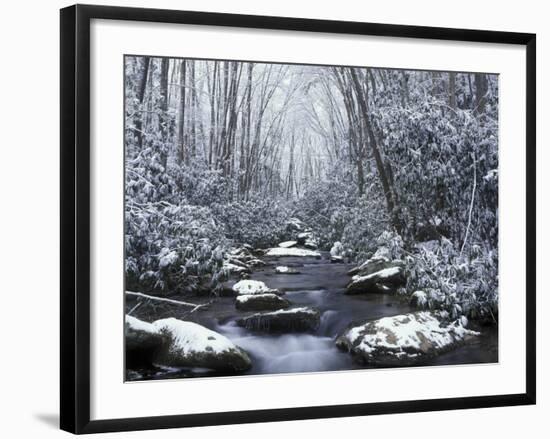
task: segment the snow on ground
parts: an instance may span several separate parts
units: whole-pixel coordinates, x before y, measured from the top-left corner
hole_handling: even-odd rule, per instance
[[[294,248],[283,248],[280,247],[276,248],[271,248],[267,251],[266,256],[283,257],[312,257],[319,258],[322,256],[319,252],[306,249]]]
[[[238,282],[233,286],[233,290],[240,295],[252,295],[268,293],[274,293],[278,290],[270,289],[263,281],[251,280],[242,280]]]
[[[173,318],[169,318],[155,321],[152,325],[158,331],[168,334],[171,338],[172,342],[169,349],[176,354],[187,355],[192,353],[208,351],[216,353],[220,353],[237,349],[237,347],[228,339],[224,336],[195,323],[180,320]]]

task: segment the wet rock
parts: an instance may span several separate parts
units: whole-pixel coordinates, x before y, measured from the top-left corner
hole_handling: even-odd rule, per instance
[[[286,266],[278,266],[275,268],[275,272],[278,274],[286,274],[291,275],[300,274],[300,271],[297,270],[293,268]]]
[[[204,368],[219,371],[241,372],[247,370],[251,367],[251,360],[245,351],[235,345],[224,336],[195,323],[180,320],[173,318],[169,318],[156,321],[152,324],[159,334],[169,338],[169,343],[164,345],[155,358],[155,363],[161,365],[172,367]]]
[[[270,332],[303,332],[314,331],[318,329],[320,322],[320,314],[318,310],[311,308],[304,307],[277,311],[268,313],[260,313],[238,319],[237,324],[250,330]]]
[[[414,313],[383,318],[368,322],[362,325],[349,327],[337,340],[336,344],[339,348],[350,352],[356,362],[366,365],[389,366],[400,366],[413,365],[422,359],[448,351],[475,338],[479,333],[465,328],[465,322],[462,318],[451,323],[447,319],[448,315],[444,313],[421,311]]]
[[[155,327],[151,324],[140,320],[132,316],[126,315],[125,320],[125,360],[127,368],[151,367],[156,357],[160,351],[169,341],[168,337],[159,333]]]
[[[237,296],[235,304],[237,309],[243,311],[269,311],[289,308],[290,304],[289,301],[275,294],[266,293],[266,294],[245,295]]]
[[[405,283],[404,270],[400,265],[391,265],[386,268],[365,275],[361,274],[353,276],[351,282],[346,286],[346,294],[375,293],[389,293],[395,291],[396,288]]]

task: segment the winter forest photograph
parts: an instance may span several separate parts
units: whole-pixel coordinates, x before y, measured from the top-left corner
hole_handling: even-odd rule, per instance
[[[124,59],[124,239],[124,351],[126,381],[340,371],[377,368],[430,367],[499,362],[498,220],[499,76],[488,72],[450,72],[362,66],[336,66],[126,55]]]

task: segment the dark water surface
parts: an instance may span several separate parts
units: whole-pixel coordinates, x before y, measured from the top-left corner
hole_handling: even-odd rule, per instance
[[[310,306],[321,311],[321,325],[315,333],[269,334],[251,331],[236,325],[236,319],[248,314],[235,309],[234,298],[221,297],[212,302],[207,310],[189,314],[182,310],[179,316],[172,311],[169,316],[194,321],[222,334],[249,353],[254,366],[244,374],[265,374],[348,370],[362,367],[353,363],[351,355],[336,348],[334,341],[351,322],[361,323],[368,320],[416,311],[398,296],[383,294],[344,295],[345,287],[351,278],[345,273],[355,265],[343,264],[331,264],[327,255],[323,253],[323,259],[289,257],[266,259],[267,265],[253,272],[251,279],[262,281],[269,287],[283,291],[293,307]],[[498,327],[493,327],[472,328],[481,332],[476,341],[422,362],[417,366],[484,363],[498,362]],[[196,376],[213,376],[208,370],[170,370],[153,371],[137,374],[134,379],[154,379]],[[301,274],[276,274],[274,268],[278,265],[294,266]],[[156,318],[169,317],[161,315]]]

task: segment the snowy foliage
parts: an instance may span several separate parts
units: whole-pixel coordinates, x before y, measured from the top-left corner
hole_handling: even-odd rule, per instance
[[[359,264],[376,255],[404,261],[407,284],[402,293],[425,292],[425,307],[447,310],[451,315],[493,320],[498,318],[498,81],[497,75],[339,67],[298,66],[222,61],[204,61],[128,56],[125,63],[125,230],[126,282],[129,289],[158,294],[195,293],[216,294],[223,279],[248,268],[227,256],[232,248],[246,244],[252,249],[269,249],[267,255],[296,254],[318,256],[339,241],[338,256]],[[307,230],[313,238],[301,244],[311,249],[275,247]],[[431,246],[418,246],[418,242],[432,242]]]

